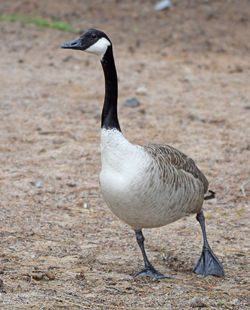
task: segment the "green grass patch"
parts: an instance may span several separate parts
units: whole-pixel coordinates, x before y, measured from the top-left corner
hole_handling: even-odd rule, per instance
[[[4,15],[0,16],[0,21],[19,22],[27,24],[33,24],[39,27],[42,27],[47,28],[60,30],[70,32],[76,32],[76,30],[68,24],[64,22],[60,21],[51,21],[43,18],[33,17],[24,17],[12,14],[10,15]]]
[[[217,302],[217,306],[218,305],[222,306],[225,305],[225,301],[223,300],[218,300]]]
[[[241,210],[237,210],[236,213],[236,214],[240,216],[247,212],[247,210],[245,209],[239,209]]]

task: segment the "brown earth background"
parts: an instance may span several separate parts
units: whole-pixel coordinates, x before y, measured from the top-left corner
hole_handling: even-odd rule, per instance
[[[249,238],[249,214],[250,120],[250,4],[249,0],[231,1],[172,0],[171,9],[158,12],[153,9],[156,1],[46,0],[0,1],[0,14],[38,17],[66,22],[76,29],[77,34],[18,22],[0,22],[1,41],[0,74],[0,151],[1,155],[0,184],[0,309],[189,309],[203,306],[209,309],[249,309]],[[96,57],[79,52],[62,50],[59,45],[75,38],[81,31],[94,27],[105,31],[112,39],[119,79],[119,109],[120,121],[124,134],[132,143],[145,144],[154,142],[170,144],[192,157],[209,179],[211,189],[217,193],[217,198],[204,204],[210,245],[224,265],[226,276],[221,279],[211,276],[204,278],[191,272],[200,254],[202,243],[200,228],[194,217],[185,218],[165,227],[145,231],[147,252],[156,268],[171,278],[158,281],[142,278],[133,279],[133,275],[142,267],[142,258],[132,230],[113,215],[103,201],[98,185],[98,174],[100,170],[99,128],[104,89],[103,73]],[[135,108],[124,107],[124,101],[130,97],[137,97],[141,104]],[[140,87],[145,89],[144,94],[137,94]]]

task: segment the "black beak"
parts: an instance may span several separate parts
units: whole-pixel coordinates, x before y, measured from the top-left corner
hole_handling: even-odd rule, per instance
[[[83,50],[80,37],[70,42],[66,43],[62,45],[61,44],[61,48],[75,49],[79,50]]]

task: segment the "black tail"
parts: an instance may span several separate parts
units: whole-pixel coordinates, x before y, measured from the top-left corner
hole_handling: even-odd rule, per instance
[[[209,200],[215,198],[216,193],[210,190],[208,190],[206,194],[204,196],[204,200]]]

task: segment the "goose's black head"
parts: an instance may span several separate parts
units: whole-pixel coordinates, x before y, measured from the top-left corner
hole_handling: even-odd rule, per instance
[[[108,37],[105,33],[99,30],[94,29],[90,29],[86,31],[78,38],[61,46],[63,48],[75,49],[84,51],[98,55],[101,59],[102,59],[108,47],[111,46],[111,42]]]

